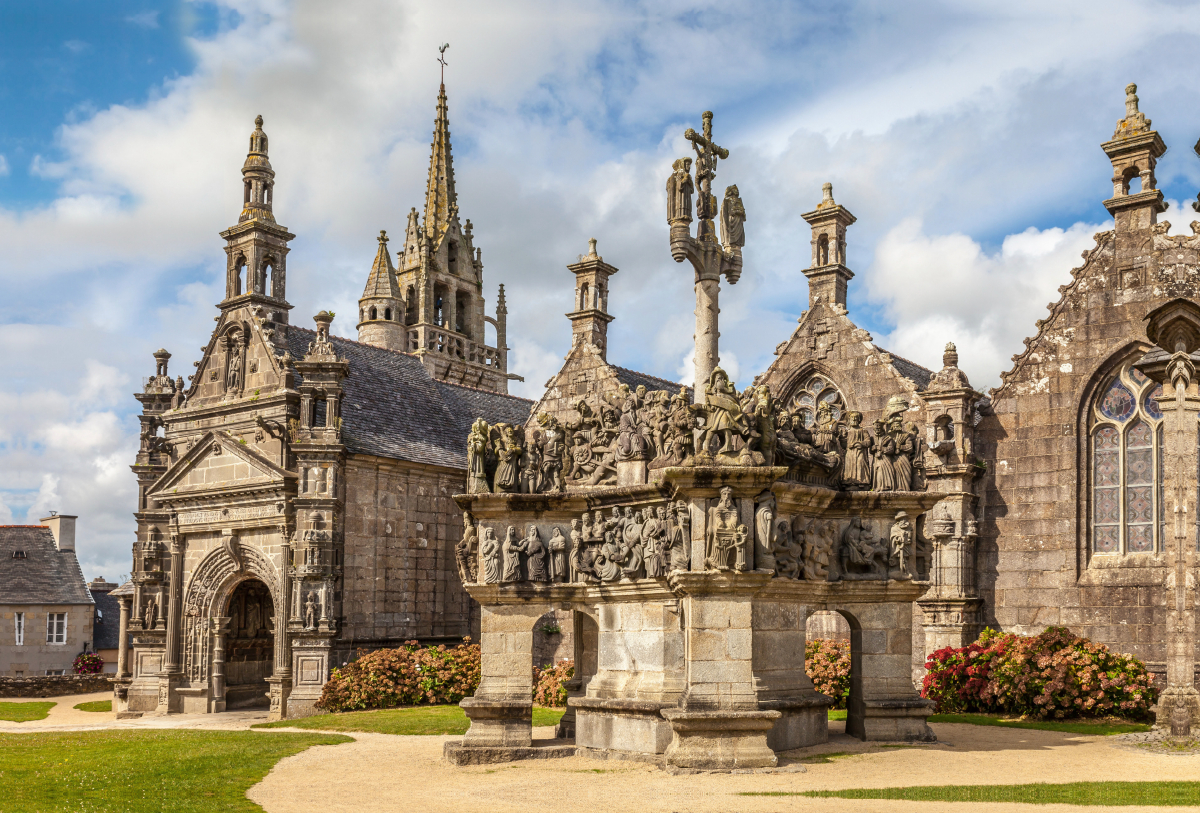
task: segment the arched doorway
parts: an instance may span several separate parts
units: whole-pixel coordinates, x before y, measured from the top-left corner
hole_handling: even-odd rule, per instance
[[[225,652],[226,710],[269,707],[269,686],[266,679],[272,674],[274,658],[274,609],[270,591],[264,583],[254,578],[240,583],[232,593],[224,614],[230,618],[228,637]]]

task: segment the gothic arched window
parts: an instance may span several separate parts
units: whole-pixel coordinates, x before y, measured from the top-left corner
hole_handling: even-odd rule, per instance
[[[830,406],[834,420],[841,419],[845,411],[844,399],[835,385],[827,378],[817,373],[806,378],[804,383],[792,398],[787,410],[793,414],[802,416],[806,428],[811,428],[815,424],[817,411],[822,402]]]
[[[1162,414],[1155,400],[1162,388],[1126,363],[1099,393],[1091,411],[1092,550],[1098,554],[1152,553],[1163,549],[1164,521],[1162,482]]]

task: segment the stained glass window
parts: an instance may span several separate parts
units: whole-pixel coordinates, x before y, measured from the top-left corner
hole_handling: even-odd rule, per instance
[[[802,417],[806,428],[812,428],[816,422],[817,408],[822,403],[828,404],[835,420],[842,419],[845,411],[844,400],[840,392],[834,384],[823,376],[814,374],[806,380],[791,401],[789,411]]]
[[[1161,387],[1127,364],[1109,382],[1101,392],[1092,415],[1092,549],[1096,554],[1151,553],[1162,549],[1165,526],[1162,486],[1162,412],[1154,398],[1161,393]]]

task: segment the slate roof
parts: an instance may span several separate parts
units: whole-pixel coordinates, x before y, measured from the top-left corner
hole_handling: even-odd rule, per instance
[[[94,620],[92,650],[96,651],[104,649],[117,649],[119,645],[120,608],[118,599],[108,590],[89,590],[96,606],[96,616]]]
[[[342,411],[343,439],[348,451],[466,470],[466,442],[472,421],[481,416],[489,423],[506,422],[524,425],[534,402],[521,398],[433,380],[416,356],[331,336],[336,354],[350,362],[350,374],[344,382],[345,400]],[[292,356],[302,359],[316,332],[291,326],[288,330],[288,346]]]
[[[645,386],[648,391],[659,390],[666,390],[673,395],[677,394],[681,385],[677,383],[636,371],[614,365],[610,365],[614,371],[618,380],[633,389],[640,385]],[[692,393],[692,387],[687,387],[688,394]]]
[[[86,586],[83,575],[74,551],[58,551],[48,525],[24,526],[9,525],[0,527],[0,604],[92,604],[93,600]],[[24,551],[26,558],[14,558],[13,551]]]
[[[918,390],[925,390],[934,375],[932,371],[916,363],[885,350],[879,350],[891,356],[893,367],[902,375],[915,383]]]

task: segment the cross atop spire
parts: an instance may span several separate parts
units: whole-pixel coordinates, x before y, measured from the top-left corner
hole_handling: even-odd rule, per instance
[[[427,236],[437,243],[446,230],[457,211],[457,207],[448,119],[446,90],[443,82],[439,91],[425,204],[424,225]]]

